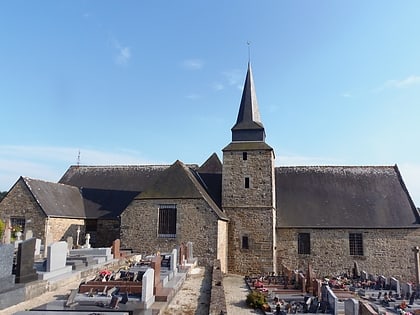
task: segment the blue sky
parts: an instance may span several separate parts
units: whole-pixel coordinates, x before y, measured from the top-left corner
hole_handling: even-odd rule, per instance
[[[69,166],[77,163],[80,149],[80,165],[134,164],[170,164],[178,159],[184,162],[201,164],[215,151],[221,159],[221,151],[231,140],[230,128],[235,124],[248,60],[248,41],[261,116],[267,135],[267,141],[276,151],[276,165],[397,165],[416,205],[420,206],[420,149],[419,145],[420,89],[420,1],[279,1],[79,1],[11,1],[0,1],[0,135],[0,191],[9,190],[20,175],[57,182]]]

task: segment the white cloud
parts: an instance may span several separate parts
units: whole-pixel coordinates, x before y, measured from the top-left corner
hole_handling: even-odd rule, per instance
[[[47,181],[57,182],[68,168],[71,165],[77,165],[79,148],[63,147],[33,146],[12,146],[0,145],[0,191],[8,191],[20,176],[24,176]],[[142,164],[154,164],[138,157],[141,153],[123,151],[109,152],[91,149],[80,149],[80,165],[119,165]]]
[[[115,60],[116,64],[121,65],[126,65],[130,60],[132,55],[131,54],[131,50],[129,46],[124,46],[120,44],[118,40],[114,39],[112,41],[113,47],[117,50],[117,54],[115,58]]]
[[[213,86],[214,90],[219,91],[224,89],[224,85],[220,83],[214,83]]]
[[[352,94],[347,92],[346,92],[342,94],[342,97],[347,98],[351,98],[352,96]]]
[[[189,60],[184,60],[183,63],[184,68],[188,69],[189,70],[199,70],[203,68],[204,64],[202,60],[198,59],[187,59]]]
[[[403,79],[397,80],[390,80],[386,81],[383,85],[378,88],[374,89],[375,92],[380,92],[386,89],[395,89],[408,88],[414,86],[420,85],[420,76],[412,75]]]
[[[192,93],[188,95],[187,94],[186,98],[191,100],[195,100],[200,98],[200,96],[201,95]]]
[[[232,86],[238,86],[242,89],[241,83],[243,79],[243,75],[241,71],[237,69],[233,69],[235,70],[231,70],[223,72],[222,74],[227,81],[228,84]]]

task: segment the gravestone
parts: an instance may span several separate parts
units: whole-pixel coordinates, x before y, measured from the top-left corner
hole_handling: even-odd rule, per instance
[[[14,246],[11,244],[4,244],[0,246],[0,277],[1,289],[7,290],[14,286],[15,282],[15,275],[12,274],[13,264],[14,250]]]
[[[173,273],[174,277],[177,273],[177,250],[175,249],[173,249],[171,253],[170,265],[170,269]]]
[[[38,278],[42,280],[47,280],[59,276],[66,274],[70,274],[72,271],[72,266],[66,265],[67,257],[68,243],[64,241],[56,242],[48,246],[47,251],[46,271],[38,271]]]
[[[87,233],[85,237],[85,245],[84,243],[83,248],[91,248],[90,240],[90,236],[91,237],[89,233]]]
[[[74,243],[73,238],[72,236],[68,236],[67,239],[67,248],[68,252],[73,249]]]
[[[161,265],[162,258],[159,253],[157,255],[152,258],[151,265],[150,264],[151,267],[154,271],[154,288],[153,293],[156,294],[157,290],[159,290],[161,287],[160,275]]]
[[[362,270],[361,273],[361,280],[366,281],[364,280],[368,280],[368,273],[366,271]]]
[[[151,306],[155,301],[155,297],[153,293],[154,291],[154,276],[155,278],[154,272],[155,274],[154,269],[150,268],[149,267],[143,275],[142,280],[142,286],[141,303],[143,304],[143,308],[147,309],[151,307]]]
[[[114,259],[119,259],[121,257],[120,250],[120,239],[117,239],[113,241],[112,248],[112,252]]]
[[[379,285],[379,289],[386,289],[387,283],[387,278],[385,276],[381,275],[378,278]]]
[[[47,267],[46,271],[49,272],[55,271],[60,269],[66,266],[67,252],[67,242],[61,241],[60,242],[52,243],[49,247],[48,245],[47,262]]]
[[[187,241],[187,254],[186,256],[187,262],[191,263],[193,260],[193,244],[190,240],[188,243]]]
[[[390,280],[389,282],[390,286],[390,290],[392,290],[396,291],[396,292],[399,296],[401,293],[399,280],[395,279],[397,278],[391,277],[390,276]]]
[[[35,242],[35,249],[34,254],[35,258],[39,258],[41,253],[41,239],[39,239],[37,238]]]
[[[16,269],[16,283],[26,283],[37,280],[38,276],[34,267],[34,257],[36,238],[32,238],[19,243],[18,247]]]
[[[358,264],[355,260],[354,262],[353,271],[353,278],[356,279],[360,277],[360,269]]]
[[[185,266],[185,263],[187,251],[186,245],[184,243],[180,243],[182,244],[179,247],[179,252],[178,250],[179,256],[179,264],[183,266],[184,264]]]
[[[358,315],[359,313],[359,304],[358,300],[351,298],[345,300],[344,303],[345,314],[348,315]]]
[[[402,283],[401,286],[401,294],[404,299],[408,300],[410,298],[413,291],[412,284],[410,283]]]

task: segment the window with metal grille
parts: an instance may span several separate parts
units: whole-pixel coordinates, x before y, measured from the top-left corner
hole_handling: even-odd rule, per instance
[[[19,231],[23,232],[25,228],[25,223],[26,221],[24,217],[11,217],[10,220],[10,222],[12,229],[21,230]]]
[[[175,204],[162,204],[159,206],[158,223],[158,237],[172,238],[176,238],[176,227],[177,213],[177,209]]]
[[[247,160],[247,152],[243,152],[243,160]]]
[[[309,255],[311,253],[310,242],[310,233],[299,233],[298,236],[298,254],[305,254]]]
[[[362,233],[349,233],[349,241],[350,255],[359,256],[363,256],[364,252],[363,251],[363,237]]]

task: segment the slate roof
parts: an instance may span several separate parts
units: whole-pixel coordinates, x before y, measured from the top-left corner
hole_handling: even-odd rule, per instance
[[[220,171],[218,175],[206,184],[198,172],[199,167],[195,164],[186,165],[177,160],[173,165],[138,165],[116,166],[71,166],[58,183],[79,187],[83,197],[83,204],[87,218],[117,218],[137,195],[141,198],[204,198],[212,207],[220,219],[227,220],[226,216],[220,209],[220,201],[221,193],[217,193],[217,189],[221,190],[221,162],[214,153],[203,165],[201,169],[205,178],[209,179],[209,176]],[[214,182],[219,183],[217,187]]]
[[[73,218],[84,218],[85,214],[83,206],[83,201],[78,188],[76,187],[39,180],[33,179],[26,177],[21,177],[26,185],[41,208],[47,216]]]
[[[222,182],[222,171],[223,167],[221,162],[216,153],[213,153],[197,170],[198,175],[201,179],[201,181],[209,194],[215,202],[219,207],[221,209]]]
[[[80,187],[108,190],[116,190],[141,192],[152,183],[161,172],[169,167],[169,165],[121,165],[116,166],[71,166],[59,181],[59,183]]]
[[[228,220],[227,216],[222,212],[203,186],[204,183],[200,182],[200,178],[194,169],[188,167],[180,161],[178,160],[161,174],[150,187],[136,197],[136,199],[204,199],[212,208],[220,220]]]
[[[404,228],[417,227],[420,222],[418,212],[409,195],[403,182],[397,166],[312,166],[307,167],[279,167],[275,168],[276,186],[277,218],[277,227],[284,228],[294,227],[313,228]]]
[[[244,85],[241,101],[236,123],[232,128],[232,141],[265,141],[265,132],[263,124],[261,121],[254,82],[250,63],[248,63],[248,68]]]

